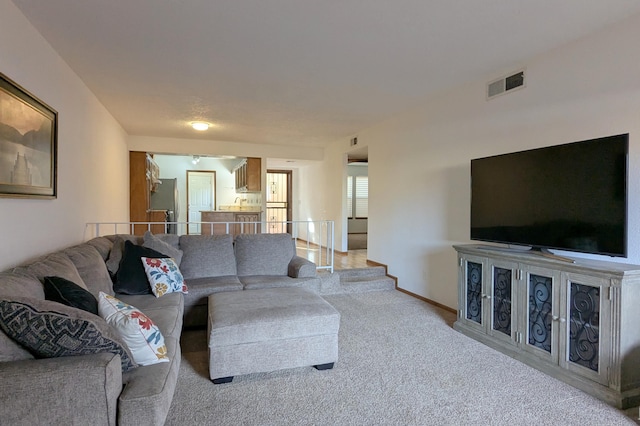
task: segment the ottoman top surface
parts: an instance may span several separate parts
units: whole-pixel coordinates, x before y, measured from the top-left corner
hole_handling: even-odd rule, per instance
[[[212,294],[209,298],[209,326],[210,332],[209,347],[232,345],[279,339],[298,338],[326,334],[338,334],[340,319],[340,313],[321,297],[311,291],[300,288],[270,288],[272,289],[250,290],[218,293]]]

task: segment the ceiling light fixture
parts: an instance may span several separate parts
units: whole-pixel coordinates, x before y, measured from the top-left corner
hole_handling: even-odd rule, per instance
[[[198,131],[203,131],[207,130],[210,126],[210,124],[205,122],[192,122],[191,124],[192,128]]]
[[[200,156],[196,155],[194,155],[192,161],[192,162],[194,165],[199,163],[200,159]]]

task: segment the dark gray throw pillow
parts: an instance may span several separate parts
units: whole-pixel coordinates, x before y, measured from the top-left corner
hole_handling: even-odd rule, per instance
[[[98,303],[95,297],[89,292],[71,281],[64,278],[53,276],[44,277],[44,285],[45,299],[61,303],[65,305],[84,310],[93,314],[98,315]]]
[[[137,366],[128,348],[116,331],[100,317],[78,309],[66,306],[56,302],[29,298],[23,298],[18,301],[0,300],[0,328],[5,334],[24,347],[37,358],[45,358],[84,355],[108,352],[120,355],[122,372],[129,371]]]
[[[133,244],[131,241],[125,241],[123,256],[119,266],[114,285],[114,289],[115,293],[132,295],[151,294],[151,289],[141,259],[142,257],[153,258],[168,258],[168,256],[149,248]]]

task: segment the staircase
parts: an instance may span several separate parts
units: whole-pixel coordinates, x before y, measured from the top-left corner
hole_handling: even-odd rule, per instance
[[[395,280],[387,276],[384,266],[376,266],[374,267],[359,268],[339,270],[335,270],[334,273],[339,275],[340,279],[340,286],[343,293],[351,293],[375,291],[391,290],[395,289]]]

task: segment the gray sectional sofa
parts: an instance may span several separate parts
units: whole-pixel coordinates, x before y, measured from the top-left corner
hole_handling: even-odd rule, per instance
[[[180,269],[189,287],[189,293],[185,295],[184,302],[185,307],[184,326],[203,326],[207,325],[207,300],[209,295],[222,291],[247,290],[281,287],[304,287],[319,292],[320,282],[316,275],[316,264],[296,255],[294,240],[287,234],[239,234],[233,243],[231,236],[196,236],[186,235],[180,236],[178,246],[184,252]]]
[[[163,425],[172,400],[181,360],[180,339],[182,326],[204,326],[207,322],[207,298],[215,292],[291,286],[305,287],[317,291],[320,285],[314,264],[295,255],[294,242],[288,234],[238,235],[234,245],[231,236],[165,235],[138,237],[125,235],[98,237],[85,243],[52,253],[0,273],[0,319],[5,323],[25,321],[4,309],[8,306],[20,306],[24,312],[48,315],[49,323],[39,329],[38,343],[46,352],[60,344],[67,350],[73,350],[89,341],[89,354],[72,355],[55,353],[44,358],[42,354],[20,344],[6,334],[0,323],[0,418],[3,424],[81,424]],[[45,277],[59,277],[77,284],[97,298],[101,291],[141,310],[160,329],[165,341],[167,362],[127,369],[124,363],[129,353],[112,328],[98,315],[46,299],[43,284]],[[114,287],[127,254],[127,240],[178,260],[188,288],[188,293],[170,293],[157,297],[152,294],[115,294]],[[64,328],[80,334],[78,339],[71,341],[58,328]]]

